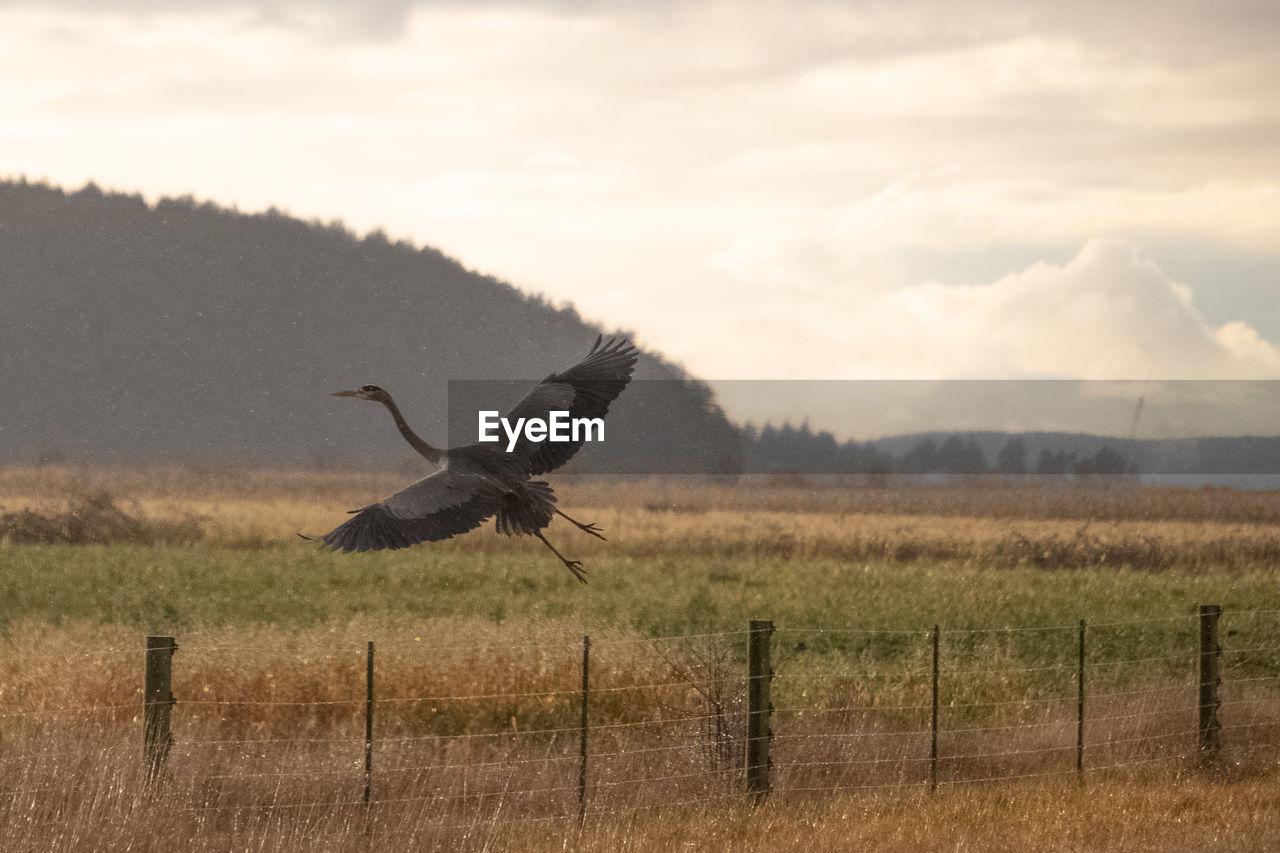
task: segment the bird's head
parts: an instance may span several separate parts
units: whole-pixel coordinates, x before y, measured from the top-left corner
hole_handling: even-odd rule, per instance
[[[384,403],[389,401],[390,397],[386,391],[378,386],[374,385],[364,385],[355,390],[351,390],[335,392],[331,396],[350,397],[355,397],[361,399]]]

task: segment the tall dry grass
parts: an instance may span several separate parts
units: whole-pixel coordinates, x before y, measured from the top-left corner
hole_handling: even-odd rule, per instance
[[[310,627],[269,624],[183,625],[174,661],[174,743],[161,784],[148,786],[141,746],[142,629],[126,625],[9,621],[0,640],[0,849],[1196,849],[1211,842],[1268,850],[1280,843],[1276,756],[1280,754],[1280,627],[1274,613],[1224,623],[1223,742],[1227,745],[1215,776],[1200,775],[1195,748],[1195,620],[1187,612],[1090,627],[1085,786],[1075,779],[1074,624],[1045,623],[1034,631],[950,630],[944,636],[939,791],[928,796],[929,647],[923,631],[833,631],[834,626],[780,623],[774,641],[774,797],[760,809],[745,804],[742,792],[744,639],[740,632],[661,640],[621,624],[592,627],[591,757],[586,822],[577,821],[578,704],[582,623],[576,617],[508,611],[501,618],[331,615]],[[1278,496],[1151,490],[1006,488],[870,490],[814,484],[611,483],[584,479],[562,483],[566,508],[583,510],[611,533],[611,543],[575,542],[575,557],[622,554],[627,568],[661,573],[667,565],[711,568],[713,584],[750,588],[755,574],[736,574],[740,562],[775,567],[805,578],[805,566],[976,566],[985,569],[1083,569],[1090,580],[1115,567],[1169,572],[1175,586],[1198,572],[1265,571],[1279,553]],[[35,468],[0,470],[0,505],[22,521],[10,530],[0,561],[26,554],[12,530],[50,522],[67,532],[80,495],[110,494],[108,517],[125,542],[170,523],[196,532],[211,567],[237,560],[243,549],[285,554],[298,530],[315,533],[344,518],[344,511],[395,489],[403,474]],[[363,805],[364,640],[376,641],[375,748],[371,806]],[[447,559],[515,554],[522,544],[482,531],[436,548]],[[790,590],[794,599],[823,597],[823,588]],[[900,622],[915,612],[909,600],[890,619]],[[870,571],[852,583],[880,583]]]
[[[853,849],[900,851],[984,850],[1001,851],[1070,851],[1273,850],[1280,833],[1280,806],[1274,773],[1224,783],[1181,774],[1161,777],[1099,776],[1085,786],[1058,780],[940,790],[937,794],[867,792],[821,797],[776,797],[756,809],[741,798],[686,804],[658,804],[617,814],[590,815],[580,827],[573,817],[534,821],[513,820],[501,808],[454,823],[440,821],[444,808],[439,801],[416,800],[361,806],[260,809],[228,814],[195,806],[178,790],[139,795],[136,773],[95,773],[80,797],[57,812],[33,812],[3,829],[6,851],[156,850],[331,851],[372,850],[515,850],[650,851],[654,850],[835,851]]]
[[[1089,479],[1076,482],[1012,481],[995,477],[967,477],[943,484],[922,484],[907,478],[892,484],[872,486],[858,480],[825,476],[716,478],[669,476],[625,480],[606,476],[558,474],[555,486],[569,501],[580,505],[695,513],[716,509],[732,511],[760,510],[794,513],[1114,521],[1205,521],[1242,524],[1280,525],[1280,492],[1213,487],[1141,486],[1129,480]],[[430,472],[428,466],[408,459],[402,467],[372,470],[272,468],[244,465],[169,466],[163,465],[11,465],[0,467],[0,505],[42,497],[60,499],[104,490],[123,498],[146,497],[157,501],[234,503],[243,499],[260,503],[356,506],[383,496]]]
[[[544,620],[493,623],[458,619],[427,640],[372,622],[299,631],[268,627],[193,630],[181,637],[174,658],[174,743],[160,784],[147,786],[141,740],[142,639],[138,632],[110,626],[11,626],[0,673],[0,765],[6,769],[0,808],[0,846],[7,850],[149,848],[182,837],[184,849],[348,849],[360,845],[539,849],[565,837],[586,849],[653,849],[672,837],[671,821],[693,821],[681,830],[695,849],[714,849],[731,837],[750,847],[785,827],[837,848],[869,822],[905,845],[922,842],[901,802],[932,812],[952,832],[1010,844],[1051,840],[1046,826],[980,828],[961,819],[1011,797],[1041,816],[1034,791],[1075,791],[1075,696],[1069,671],[1050,684],[1000,653],[1007,636],[988,637],[973,649],[951,648],[944,673],[937,798],[918,797],[928,778],[928,654],[911,651],[894,670],[866,669],[866,657],[842,669],[800,666],[785,650],[803,631],[775,637],[774,804],[756,813],[743,807],[744,633],[659,640],[621,631],[593,636],[588,822],[576,828],[581,639]],[[1101,798],[1143,787],[1196,786],[1194,678],[1149,674],[1150,659],[1091,660],[1084,781]],[[1224,754],[1218,783],[1240,788],[1274,776],[1280,714],[1273,682],[1245,675],[1238,651],[1225,666]],[[376,703],[371,807],[363,805],[365,637],[375,636]],[[856,814],[856,825],[794,822],[794,814],[826,814],[836,801]],[[1223,803],[1250,816],[1264,801],[1225,797]],[[1059,818],[1056,830],[1076,839],[1085,827]],[[879,811],[896,812],[903,825],[883,824]]]
[[[1127,567],[1147,571],[1237,569],[1280,562],[1280,492],[1130,486],[1011,484],[999,481],[877,490],[819,478],[804,485],[757,480],[733,484],[686,478],[626,481],[580,476],[559,483],[563,507],[589,515],[639,559],[674,553],[689,557],[770,555],[783,559],[831,558],[847,561],[961,561],[990,567],[1087,568]],[[202,538],[233,548],[267,548],[305,533],[320,533],[344,521],[347,511],[385,496],[408,482],[406,474],[290,470],[19,466],[0,468],[0,541],[186,543]],[[488,529],[431,547],[444,553],[510,554],[524,546],[520,541],[492,535]],[[616,547],[610,544],[575,540],[575,552],[591,557]]]

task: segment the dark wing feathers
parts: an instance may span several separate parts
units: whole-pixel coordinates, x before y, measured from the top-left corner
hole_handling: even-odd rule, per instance
[[[495,457],[492,447],[472,445],[448,451],[448,465],[380,502],[365,507],[322,538],[325,548],[343,552],[406,548],[424,541],[439,541],[473,529],[500,510],[502,532],[534,532],[546,526],[554,512],[554,496],[545,482],[526,482],[528,477],[556,469],[571,459],[583,442],[532,442],[522,439],[515,449],[515,459]],[[548,419],[550,411],[567,411],[570,418],[604,418],[609,406],[629,383],[639,352],[624,339],[604,340],[601,335],[583,361],[542,381],[513,408],[507,419],[528,418]],[[517,460],[527,461],[527,468]]]
[[[479,473],[454,471],[447,467],[411,485],[382,501],[366,507],[321,539],[327,548],[346,552],[404,548],[426,541],[438,541],[474,529],[498,510],[505,489],[493,478]]]
[[[561,372],[548,376],[517,404],[506,417],[512,424],[519,418],[548,418],[551,411],[569,411],[569,418],[604,418],[609,406],[629,383],[639,353],[626,339],[614,338],[605,341],[601,335],[583,361]],[[514,450],[530,460],[529,474],[536,475],[551,471],[565,464],[581,447],[583,440],[564,442],[531,442],[522,438]]]

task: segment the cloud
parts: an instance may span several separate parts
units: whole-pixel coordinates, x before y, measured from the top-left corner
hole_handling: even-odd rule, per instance
[[[1280,378],[1280,349],[1242,321],[1211,328],[1195,309],[1190,289],[1167,276],[1156,263],[1126,241],[1100,239],[1087,242],[1073,259],[1063,265],[1039,264],[989,284],[959,286],[930,283],[896,289],[875,300],[853,325],[841,361],[845,376],[870,378],[1000,378],[1048,376],[1094,379],[1241,379]]]
[[[129,20],[135,23],[145,20],[209,19],[213,17],[235,16],[248,28],[278,28],[301,31],[328,39],[337,36],[347,39],[382,41],[399,37],[404,33],[413,8],[424,4],[412,0],[364,0],[356,4],[339,0],[230,0],[119,0],[107,3],[90,0],[0,0],[0,9],[33,10],[46,15],[67,14],[100,20]]]
[[[1000,176],[958,166],[944,166],[910,172],[863,198],[840,205],[776,211],[770,217],[762,211],[759,223],[744,231],[711,258],[714,267],[738,278],[778,283],[791,276],[874,289],[907,284],[906,271],[892,256],[924,250],[946,253],[982,246],[1080,245],[1101,231],[1138,243],[1155,234],[1192,236],[1244,252],[1275,253],[1274,233],[1280,218],[1280,182],[1213,181],[1173,187],[1081,184],[1066,178]]]
[[[187,193],[248,209],[281,208],[439,247],[470,266],[577,305],[585,315],[631,328],[702,375],[931,375],[932,371],[978,374],[1106,372],[1097,351],[1077,362],[1052,340],[1060,325],[1099,343],[1108,327],[1118,349],[1109,366],[1144,377],[1153,361],[1247,375],[1269,371],[1280,326],[1240,323],[1231,292],[1268,283],[1256,269],[1244,285],[1195,274],[1190,283],[1213,298],[1212,325],[1163,273],[1102,250],[1065,260],[1099,233],[1157,252],[1168,246],[1208,246],[1235,259],[1276,258],[1280,208],[1274,140],[1280,130],[1274,0],[1170,0],[1156,12],[1141,4],[1004,0],[853,0],[638,2],[619,0],[409,0],[219,3],[208,0],[0,0],[0,75],[4,128],[0,175],[43,177],[71,186],[90,180],[148,196]],[[1194,363],[1161,342],[1180,333],[1198,354]],[[976,271],[956,260],[979,255],[1001,257]],[[1035,257],[1063,263],[1026,269]],[[908,343],[887,330],[914,329]]]
[[[40,9],[136,17],[248,10],[264,23],[315,31],[345,32],[348,37],[383,37],[405,31],[414,12],[494,10],[506,13],[532,12],[567,17],[613,18],[673,27],[691,19],[719,23],[718,32],[708,31],[707,36],[748,34],[759,57],[805,56],[822,61],[834,52],[876,57],[944,51],[1036,33],[1106,44],[1123,53],[1161,54],[1181,62],[1238,56],[1243,52],[1273,53],[1274,32],[1280,24],[1280,10],[1272,0],[1166,0],[1156,9],[1147,4],[1089,0],[921,0],[908,4],[886,0],[801,0],[784,4],[768,0],[698,0],[678,3],[649,0],[369,0],[359,3],[335,0],[115,0],[0,0],[0,9]]]

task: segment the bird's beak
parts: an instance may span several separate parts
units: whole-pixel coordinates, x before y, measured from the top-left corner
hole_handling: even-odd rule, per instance
[[[347,390],[345,391],[334,392],[330,395],[334,396],[347,397],[356,397],[360,396],[360,392],[353,390]]]

